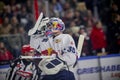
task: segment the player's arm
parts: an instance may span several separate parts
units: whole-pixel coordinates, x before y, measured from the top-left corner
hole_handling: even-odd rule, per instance
[[[34,67],[33,74],[32,80],[39,80],[41,75],[41,70],[37,67],[39,66],[34,65],[33,69]]]
[[[14,60],[10,62],[10,66],[8,70],[6,75],[5,80],[11,80],[11,76],[15,74],[15,71],[14,70],[18,62],[20,62],[20,59],[18,58],[16,59],[14,59]]]
[[[60,58],[66,62],[68,66],[70,66],[74,65],[77,59],[77,51],[74,40],[73,39],[70,35],[68,35],[65,37],[64,37],[63,41],[64,39],[63,43],[63,47],[62,51],[63,53],[62,54],[64,55],[60,55]]]
[[[41,17],[44,17],[40,15],[40,16],[37,21],[34,27],[33,28],[29,30],[28,34],[30,37],[30,46],[37,50],[38,51],[40,51],[38,48],[40,44],[39,43],[39,39],[44,37],[45,35],[45,31],[47,24],[49,20],[49,18],[48,17],[44,18]]]

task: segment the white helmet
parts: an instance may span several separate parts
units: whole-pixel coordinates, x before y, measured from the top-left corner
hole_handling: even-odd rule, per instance
[[[50,18],[50,20],[47,26],[47,29],[46,32],[48,36],[50,32],[50,35],[53,31],[58,30],[62,32],[65,30],[65,25],[63,21],[61,19],[53,17],[54,18]]]
[[[53,25],[53,30],[57,30],[64,31],[65,29],[65,25],[61,19],[57,18],[51,18],[49,22],[50,25]]]

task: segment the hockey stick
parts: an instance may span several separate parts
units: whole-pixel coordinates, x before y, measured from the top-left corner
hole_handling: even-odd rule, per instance
[[[78,60],[80,58],[83,45],[85,36],[84,35],[80,35],[78,41],[77,47],[78,55]]]
[[[29,30],[28,35],[31,35],[35,33],[39,26],[43,17],[43,13],[41,12],[40,16],[39,16],[37,21],[35,25],[32,29]]]
[[[36,59],[49,58],[53,58],[55,56],[20,56],[21,59]]]

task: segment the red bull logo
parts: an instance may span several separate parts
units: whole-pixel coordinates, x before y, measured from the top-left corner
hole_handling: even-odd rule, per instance
[[[41,55],[49,56],[53,54],[57,54],[58,53],[51,48],[49,48],[47,49],[41,52],[43,53]]]

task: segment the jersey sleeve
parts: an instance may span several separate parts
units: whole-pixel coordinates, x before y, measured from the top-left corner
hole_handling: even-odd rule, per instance
[[[31,35],[30,38],[30,46],[34,48],[34,49],[38,49],[37,48],[39,45],[39,40],[40,36],[38,35]]]
[[[62,49],[63,55],[62,54],[64,61],[66,61],[69,66],[74,65],[77,59],[77,54],[76,56],[77,52],[77,51],[74,40],[73,40],[72,36],[68,35],[67,34],[65,38],[64,36],[63,43],[63,51]]]

